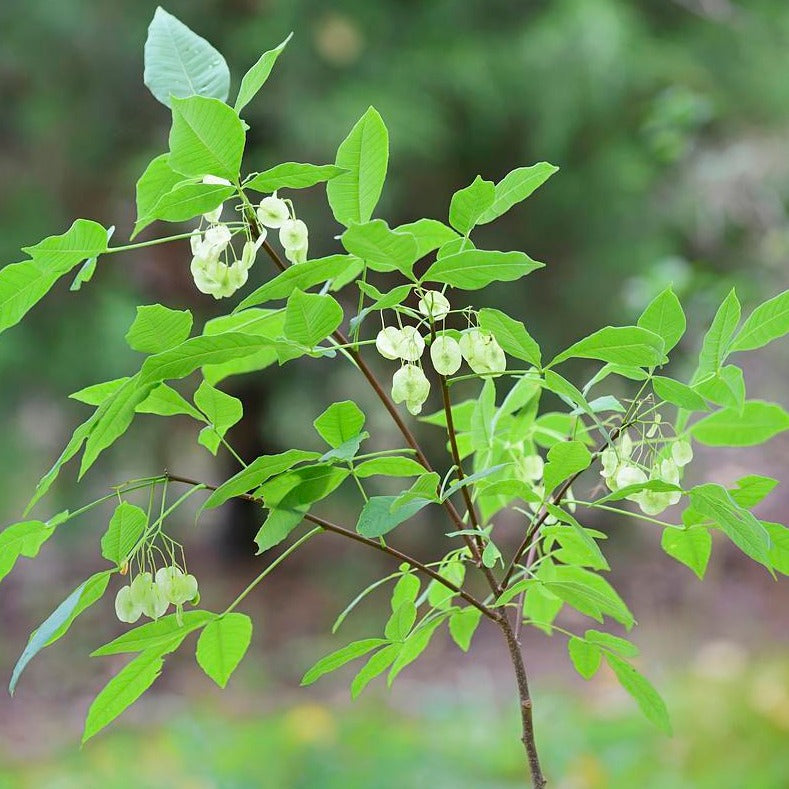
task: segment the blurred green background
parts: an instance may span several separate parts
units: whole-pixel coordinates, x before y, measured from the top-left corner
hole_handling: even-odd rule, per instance
[[[789,5],[783,0],[522,0],[172,1],[166,7],[225,53],[235,79],[293,29],[295,36],[251,111],[246,167],[259,170],[285,160],[331,162],[338,143],[369,104],[376,104],[391,132],[390,174],[379,211],[394,224],[426,215],[445,219],[451,193],[480,174],[495,181],[513,167],[548,159],[562,170],[525,204],[479,234],[479,245],[524,249],[548,266],[516,287],[490,287],[481,298],[523,319],[548,352],[607,322],[629,322],[664,285],[673,283],[689,314],[689,331],[679,351],[690,360],[721,296],[734,284],[747,308],[788,285]],[[405,671],[391,695],[376,685],[359,705],[349,706],[342,681],[297,692],[298,679],[315,658],[356,634],[375,634],[382,597],[372,598],[341,640],[326,636],[332,620],[354,593],[390,566],[323,536],[278,572],[245,606],[258,623],[250,655],[226,694],[216,693],[187,659],[174,658],[154,692],[97,741],[77,752],[81,718],[91,698],[120,664],[87,660],[86,653],[118,631],[109,603],[91,611],[66,640],[35,660],[13,701],[0,698],[0,787],[195,787],[520,786],[521,760],[506,656],[494,633],[482,628],[468,658],[437,639],[421,666]],[[641,621],[634,640],[644,647],[643,669],[666,693],[677,731],[672,741],[650,730],[604,673],[588,684],[574,678],[560,643],[527,633],[545,766],[556,787],[787,787],[789,590],[717,541],[705,585],[660,553],[655,531],[598,518],[594,525],[609,533],[615,582]],[[156,3],[138,0],[11,0],[0,5],[0,263],[21,260],[20,249],[84,216],[117,226],[116,240],[126,240],[134,220],[134,183],[148,160],[165,149],[170,117],[142,85],[142,46]],[[122,339],[139,303],[191,308],[201,322],[218,308],[193,289],[186,250],[174,245],[101,262],[95,280],[75,295],[64,284],[0,341],[0,519],[12,522],[86,410],[65,395],[90,383],[126,374],[140,362]],[[374,405],[352,371],[297,365],[228,383],[247,404],[247,418],[232,438],[245,455],[309,442],[309,423],[333,397]],[[23,562],[0,589],[0,668],[7,675],[31,628],[95,567],[105,512],[66,531],[34,563]],[[235,469],[197,449],[193,425],[139,422],[76,493],[72,468],[43,509],[72,507],[124,479],[170,470],[218,481]],[[260,513],[230,506],[213,520],[179,516],[178,527],[201,578],[206,604],[218,608],[261,569],[248,543]],[[693,475],[726,483],[750,471],[789,481],[785,435],[758,451],[700,454]],[[787,402],[788,343],[756,353],[747,363],[749,395]],[[337,248],[322,188],[297,195],[316,256]],[[414,526],[401,536],[403,545],[438,556],[443,542]],[[765,519],[785,520],[789,499],[779,489],[760,511]],[[338,521],[353,519],[350,503],[339,502],[333,513]],[[372,421],[383,440],[397,441],[385,421]],[[439,433],[424,433],[435,456],[441,452]],[[270,276],[261,260],[252,279]]]

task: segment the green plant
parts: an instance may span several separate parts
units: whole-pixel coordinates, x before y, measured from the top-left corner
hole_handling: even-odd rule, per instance
[[[116,613],[124,623],[151,618],[92,654],[138,653],[99,694],[88,712],[83,741],[93,736],[145,692],[189,633],[198,630],[197,663],[224,687],[249,645],[253,622],[237,609],[264,577],[303,544],[324,531],[353,540],[396,560],[398,569],[360,594],[341,615],[338,625],[369,590],[391,582],[391,611],[380,635],[354,642],[317,662],[304,676],[303,685],[361,656],[368,658],[350,686],[355,698],[374,677],[387,671],[390,684],[445,623],[460,649],[467,650],[482,616],[494,622],[508,648],[518,689],[524,743],[533,786],[544,786],[532,724],[532,704],[519,638],[523,626],[566,637],[569,656],[580,675],[591,678],[604,659],[650,720],[668,732],[668,713],[658,693],[630,662],[639,652],[626,638],[592,628],[574,633],[554,623],[565,604],[602,624],[607,617],[630,630],[634,616],[602,573],[610,569],[599,544],[606,536],[577,520],[579,508],[612,511],[662,526],[665,551],[703,577],[711,547],[710,529],[720,529],[746,554],[772,572],[789,572],[789,532],[783,525],[759,521],[750,511],[777,483],[768,477],[746,476],[731,490],[712,482],[687,488],[681,483],[696,441],[713,447],[756,445],[789,427],[789,414],[779,405],[746,398],[742,371],[728,360],[735,353],[760,347],[789,332],[789,291],[759,306],[740,327],[740,306],[734,291],[724,300],[704,338],[696,372],[687,383],[659,374],[686,328],[682,306],[669,288],[655,297],[634,326],[606,326],[547,361],[524,324],[499,310],[468,305],[464,297],[496,282],[514,282],[543,266],[521,252],[478,249],[470,237],[477,226],[490,223],[532,194],[558,170],[547,162],[514,169],[497,183],[479,177],[451,197],[448,224],[426,217],[394,228],[372,216],[385,181],[389,134],[379,114],[371,106],[340,145],[334,165],[289,162],[241,176],[245,137],[244,109],[262,87],[289,39],[263,55],[244,77],[233,107],[226,103],[231,78],[222,55],[173,17],[158,8],[146,44],[145,85],[173,112],[168,151],[151,161],[137,184],[137,219],[131,239],[155,221],[200,222],[196,230],[110,247],[113,229],[85,219],[25,250],[30,259],[0,269],[0,332],[19,322],[59,279],[77,268],[74,290],[90,280],[101,257],[169,242],[191,247],[191,270],[197,289],[219,301],[243,289],[257,257],[267,256],[279,272],[193,336],[191,313],[156,304],[141,306],[125,340],[147,358],[132,376],[88,386],[71,396],[95,408],[35,490],[24,517],[48,491],[63,465],[82,451],[80,479],[141,413],[190,416],[202,427],[197,441],[210,452],[230,451],[242,470],[217,487],[168,472],[122,483],[108,496],[45,520],[23,520],[0,532],[0,579],[21,556],[33,557],[59,526],[116,497],[119,503],[100,545],[109,566],[80,585],[31,636],[12,674],[10,691],[34,654],[63,636],[78,615],[104,595],[115,575],[130,577],[115,589]],[[216,386],[230,375],[250,374],[303,357],[350,362],[366,380],[402,435],[405,447],[364,453],[366,414],[351,400],[332,403],[313,422],[325,446],[242,460],[229,444],[225,433],[243,417],[242,403]],[[260,554],[285,541],[305,522],[311,525],[220,613],[199,609],[198,581],[187,571],[186,550],[166,532],[167,517],[194,494],[206,494],[201,511],[240,497],[258,504],[269,513],[256,539]],[[278,194],[324,183],[345,252],[310,260],[308,227],[296,214],[297,199]],[[390,545],[390,533],[422,510],[446,514],[451,548],[438,561],[420,560]],[[436,472],[397,404],[418,416],[432,390],[439,391],[443,408],[421,419],[446,433],[449,460]],[[356,529],[348,529],[315,512],[326,498],[351,479],[362,497]],[[580,389],[555,369],[572,358],[601,363]],[[603,482],[585,499],[576,499],[571,486],[586,472],[598,468]],[[516,545],[494,529],[505,510],[521,524]],[[392,363],[391,395],[368,360],[372,351]],[[358,292],[356,314],[350,318],[332,294],[345,288]],[[401,481],[394,495],[369,495],[373,477]],[[473,398],[452,402],[451,389],[462,381],[482,384]],[[679,524],[655,517],[682,500],[686,505]],[[170,383],[200,377],[190,401]],[[604,389],[620,378],[630,395],[618,398]],[[167,497],[177,483],[188,490],[171,503]],[[133,494],[147,496],[147,507],[132,503]],[[542,404],[544,393],[563,409]],[[621,508],[627,499],[640,511]]]

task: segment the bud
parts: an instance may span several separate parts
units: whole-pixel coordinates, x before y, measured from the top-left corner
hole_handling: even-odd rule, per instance
[[[644,514],[651,516],[657,515],[664,511],[670,504],[670,496],[673,494],[662,492],[649,490],[645,490],[633,497]]]
[[[414,362],[421,358],[425,348],[424,340],[421,336],[416,328],[411,326],[405,326],[401,331],[402,341],[399,350],[399,358],[408,362]]]
[[[218,207],[212,211],[204,213],[203,216],[204,219],[211,224],[215,224],[218,223],[221,217],[224,203],[220,203]]]
[[[250,240],[245,243],[242,249],[242,254],[240,259],[242,268],[249,270],[254,263],[258,250],[265,240],[267,232],[264,228],[258,237],[255,241]]]
[[[413,364],[406,364],[394,374],[391,393],[393,400],[397,403],[405,402],[409,412],[415,415],[421,412],[422,406],[429,394],[430,384],[420,367]]]
[[[133,603],[142,607],[145,600],[149,592],[153,582],[152,576],[150,572],[145,572],[137,575],[132,581],[130,585],[130,598]]]
[[[168,601],[177,606],[181,605],[195,598],[198,590],[197,582],[193,575],[185,575],[178,566],[161,567],[156,574],[156,583]]]
[[[293,250],[306,249],[308,245],[308,230],[306,225],[302,220],[296,219],[286,219],[281,225],[279,233],[279,240],[285,250]]]
[[[687,441],[683,440],[678,440],[673,444],[671,449],[672,457],[678,467],[683,467],[689,463],[690,463],[693,457],[693,452],[691,444]]]
[[[386,327],[377,333],[375,345],[378,351],[383,357],[390,360],[394,360],[399,358],[399,350],[403,340],[401,330],[394,327]]]
[[[122,622],[129,623],[134,623],[139,619],[142,613],[142,607],[135,602],[132,598],[131,588],[128,586],[124,586],[118,592],[115,599],[115,609],[117,618]]]
[[[256,212],[259,223],[264,226],[269,228],[276,229],[282,227],[283,223],[290,219],[290,213],[287,205],[284,200],[277,197],[276,193],[262,199]]]
[[[428,290],[420,300],[418,304],[418,309],[421,314],[434,320],[440,320],[446,317],[451,308],[448,300],[442,293],[432,290]]]
[[[230,181],[224,178],[211,175],[205,175],[202,179],[202,183],[208,185],[215,185],[230,186],[232,185]]]
[[[149,589],[142,606],[143,613],[150,618],[155,620],[162,616],[166,611],[170,604],[161,587],[156,583],[152,582]]]
[[[300,264],[306,262],[307,258],[308,246],[296,249],[291,249],[285,248],[285,257],[293,264]]]
[[[647,476],[643,470],[633,465],[624,465],[619,468],[614,477],[615,485],[615,490],[617,490],[632,485],[641,484],[647,481]]]
[[[544,467],[544,462],[541,456],[537,454],[531,454],[520,458],[517,465],[518,470],[525,481],[537,481],[543,477]]]
[[[441,375],[445,376],[452,375],[460,368],[462,359],[460,349],[458,342],[448,335],[443,335],[436,338],[432,344],[430,350],[430,355],[435,371]]]
[[[225,250],[231,241],[232,233],[226,225],[220,224],[208,228],[205,232],[203,242],[197,254],[203,257],[219,257]]]

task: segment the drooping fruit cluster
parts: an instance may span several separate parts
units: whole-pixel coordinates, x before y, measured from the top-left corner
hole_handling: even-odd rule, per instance
[[[296,218],[292,208],[292,203],[279,198],[275,192],[261,200],[256,212],[257,218],[262,228],[279,229],[279,240],[284,250],[285,256],[292,264],[304,263],[307,259],[308,247],[308,228],[302,220]]]
[[[440,292],[429,290],[423,293],[418,304],[418,311],[426,319],[417,326],[386,326],[377,333],[375,344],[379,353],[388,360],[400,360],[403,364],[393,377],[391,395],[396,403],[404,403],[411,414],[419,414],[429,395],[430,385],[420,363],[427,343],[418,330],[420,326],[427,321],[431,329],[432,340],[429,353],[433,367],[438,374],[444,376],[453,375],[460,369],[463,359],[476,374],[498,374],[506,371],[506,361],[504,353],[493,335],[473,326],[461,333],[459,340],[454,337],[458,332],[435,331],[435,323],[444,320],[451,311],[450,301]]]
[[[176,564],[158,568],[154,577],[151,572],[139,572],[128,586],[121,587],[116,596],[115,603],[116,615],[121,622],[134,623],[143,615],[155,620],[164,615],[171,604],[177,607],[179,614],[186,602],[196,602],[198,598],[198,583],[193,575],[184,573]]]
[[[658,417],[641,442],[635,444],[628,431],[624,431],[615,444],[605,449],[601,454],[601,473],[609,490],[616,491],[632,485],[642,485],[651,480],[658,480],[672,486],[679,486],[683,469],[693,458],[692,447],[688,441],[678,438],[651,443],[660,423]],[[651,516],[659,514],[680,500],[682,493],[678,490],[655,490],[646,489],[629,494],[626,498],[637,503],[644,514]]]

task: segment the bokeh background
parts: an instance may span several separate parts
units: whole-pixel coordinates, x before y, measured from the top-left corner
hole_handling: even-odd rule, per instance
[[[480,174],[495,181],[514,166],[548,159],[562,170],[531,199],[480,234],[479,245],[524,249],[548,266],[519,285],[487,289],[483,299],[523,318],[548,353],[607,322],[630,322],[658,291],[671,282],[684,301],[690,324],[673,371],[689,368],[717,302],[734,285],[747,308],[788,285],[789,5],[783,0],[431,0],[345,0],[171,0],[166,7],[223,51],[236,78],[292,29],[296,35],[249,114],[247,168],[260,170],[284,160],[332,162],[337,145],[369,103],[376,104],[391,132],[390,174],[379,211],[394,224],[426,215],[445,219],[450,194]],[[522,785],[522,762],[507,656],[495,633],[482,626],[467,658],[442,635],[390,692],[376,683],[355,706],[347,701],[347,674],[299,691],[300,674],[319,656],[358,635],[377,633],[384,596],[373,596],[333,638],[329,626],[348,600],[390,565],[322,535],[280,569],[244,605],[257,623],[250,653],[223,694],[200,673],[185,648],[170,660],[154,691],[84,750],[76,748],[89,701],[123,662],[86,658],[89,651],[120,631],[109,599],[81,618],[67,638],[34,660],[13,700],[0,697],[0,787],[512,787]],[[669,740],[650,728],[604,670],[588,684],[574,677],[560,640],[529,633],[525,641],[545,765],[555,787],[786,787],[789,780],[789,588],[717,540],[705,584],[659,552],[659,534],[646,527],[597,516],[590,523],[608,532],[614,581],[640,621],[634,638],[643,648],[642,668],[666,694],[677,734]],[[9,0],[0,5],[0,262],[21,260],[20,249],[84,216],[117,226],[116,240],[127,238],[134,220],[133,185],[149,158],[165,149],[169,116],[142,85],[142,45],[156,4],[147,0]],[[14,522],[40,476],[88,412],[66,395],[88,384],[127,374],[140,361],[122,340],[139,302],[191,308],[200,322],[217,310],[190,282],[186,249],[173,245],[102,261],[93,282],[74,295],[66,283],[0,341],[0,522]],[[297,364],[227,383],[247,404],[247,417],[230,439],[246,456],[311,442],[309,423],[331,399],[349,397],[374,406],[352,370]],[[109,513],[100,511],[60,532],[35,562],[22,561],[0,588],[0,670],[7,676],[30,631],[98,564],[97,543]],[[234,471],[228,458],[214,459],[196,445],[193,425],[148,417],[138,422],[77,491],[71,467],[41,511],[48,514],[100,495],[113,483],[169,469],[217,482]],[[171,527],[185,541],[207,605],[219,608],[262,568],[250,542],[261,513],[238,506],[199,521],[182,510]],[[692,479],[728,483],[750,471],[789,481],[787,435],[756,451],[699,453]],[[750,395],[788,403],[789,342],[753,353],[746,364]],[[317,254],[336,249],[324,191],[320,187],[297,196]],[[444,540],[418,525],[403,530],[402,545],[438,557]],[[779,489],[759,510],[763,518],[787,521],[789,494]],[[352,500],[332,505],[335,520],[352,520]],[[385,420],[372,420],[383,442],[397,442]],[[442,437],[423,429],[438,458]],[[262,261],[253,276],[269,276]]]

